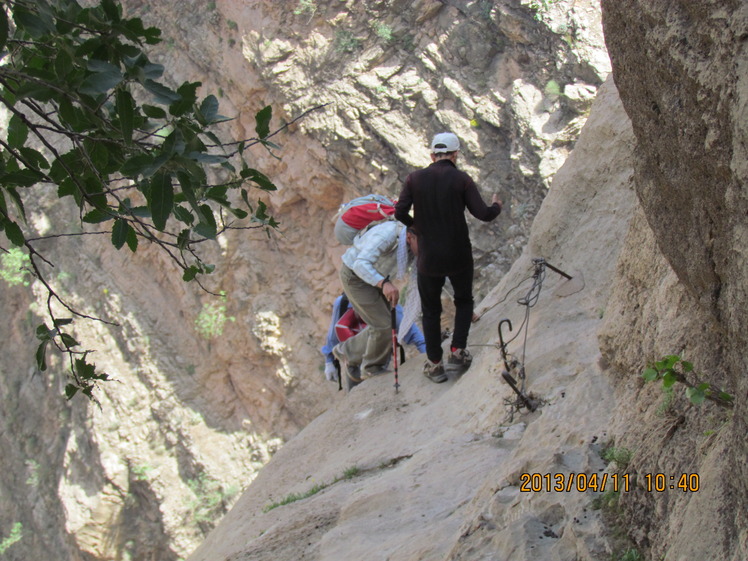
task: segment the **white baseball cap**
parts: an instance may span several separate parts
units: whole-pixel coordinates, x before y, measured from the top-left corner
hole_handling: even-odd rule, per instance
[[[460,148],[459,138],[454,134],[449,132],[435,134],[431,144],[431,150],[434,154],[458,151]]]

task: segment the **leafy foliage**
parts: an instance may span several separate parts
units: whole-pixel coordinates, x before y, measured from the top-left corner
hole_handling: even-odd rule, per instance
[[[0,555],[2,555],[13,545],[22,539],[23,535],[22,530],[22,523],[15,523],[12,528],[9,535],[0,542]]]
[[[164,66],[150,62],[144,48],[161,42],[160,29],[145,26],[139,18],[124,18],[116,0],[101,0],[98,5],[83,8],[76,0],[4,0],[0,14],[0,103],[10,113],[6,138],[0,138],[0,229],[12,246],[27,250],[30,270],[49,292],[47,311],[53,327],[42,325],[36,330],[40,343],[36,361],[41,371],[46,368],[45,353],[50,344],[69,356],[71,381],[65,392],[70,397],[80,390],[90,397],[97,382],[108,379],[87,362],[88,351],[77,349],[79,343],[66,331],[75,317],[94,319],[71,308],[46,280],[42,265],[52,262],[37,249],[42,238],[34,238],[27,221],[26,203],[50,192],[74,202],[82,232],[53,234],[49,237],[106,233],[115,249],[135,252],[143,242],[159,246],[183,272],[185,282],[212,273],[215,265],[203,262],[197,250],[202,242],[215,238],[228,229],[275,228],[278,224],[261,201],[251,202],[250,187],[269,192],[277,188],[267,176],[250,166],[245,157],[247,148],[257,143],[274,150],[270,130],[271,110],[268,106],[256,115],[256,138],[228,143],[221,142],[215,128],[228,119],[220,114],[216,96],[199,97],[200,82],[186,82],[173,89],[163,80]],[[61,304],[71,317],[58,318],[51,301]]]
[[[308,498],[316,494],[330,486],[341,481],[352,479],[361,473],[361,469],[356,466],[351,466],[344,471],[342,475],[337,477],[330,483],[317,483],[304,493],[291,493],[278,501],[267,505],[261,510],[264,514],[276,508]]]
[[[188,480],[187,484],[195,495],[195,500],[190,502],[190,509],[192,510],[195,521],[202,525],[206,525],[206,529],[212,528],[216,520],[220,518],[226,511],[229,504],[239,492],[238,486],[231,486],[226,489],[217,481],[204,474],[202,474],[195,479]]]
[[[693,364],[682,359],[677,355],[668,355],[661,360],[649,365],[642,373],[642,377],[649,382],[662,380],[662,387],[666,390],[672,389],[673,385],[677,382],[686,386],[686,395],[693,404],[701,405],[706,399],[724,407],[733,407],[733,395],[717,389],[712,384],[705,382],[691,381],[687,376],[695,376]]]
[[[235,321],[234,317],[226,316],[225,293],[222,292],[221,302],[211,302],[204,304],[195,321],[195,326],[197,331],[204,339],[208,340],[218,338],[223,332],[226,321]]]
[[[30,261],[28,255],[21,249],[17,247],[13,247],[0,254],[0,277],[11,286],[23,285],[28,287],[29,283],[28,278],[29,274],[27,269]]]

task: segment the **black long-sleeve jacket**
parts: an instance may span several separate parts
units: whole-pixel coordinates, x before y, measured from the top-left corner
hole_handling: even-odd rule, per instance
[[[439,276],[457,273],[473,267],[472,249],[465,214],[465,208],[478,219],[486,222],[491,221],[499,215],[501,208],[499,204],[486,205],[473,181],[468,174],[458,169],[451,160],[443,159],[408,175],[396,205],[395,217],[407,226],[414,226],[418,235],[418,271],[424,275]],[[412,205],[413,217],[408,214]]]

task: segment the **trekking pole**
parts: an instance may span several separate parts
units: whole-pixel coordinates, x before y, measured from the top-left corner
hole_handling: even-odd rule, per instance
[[[395,306],[391,306],[391,318],[392,336],[393,358],[394,367],[395,385],[396,393],[400,392],[399,391],[398,368],[398,354],[397,331],[396,310]]]

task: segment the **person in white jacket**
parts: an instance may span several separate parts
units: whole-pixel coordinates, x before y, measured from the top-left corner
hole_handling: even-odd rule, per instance
[[[367,324],[367,328],[333,348],[333,354],[341,363],[350,379],[356,382],[385,372],[391,351],[391,310],[398,302],[400,290],[393,280],[404,279],[407,266],[413,255],[409,243],[415,244],[415,236],[397,221],[387,221],[375,225],[356,236],[353,244],[343,255],[340,276],[344,291],[356,312]]]

